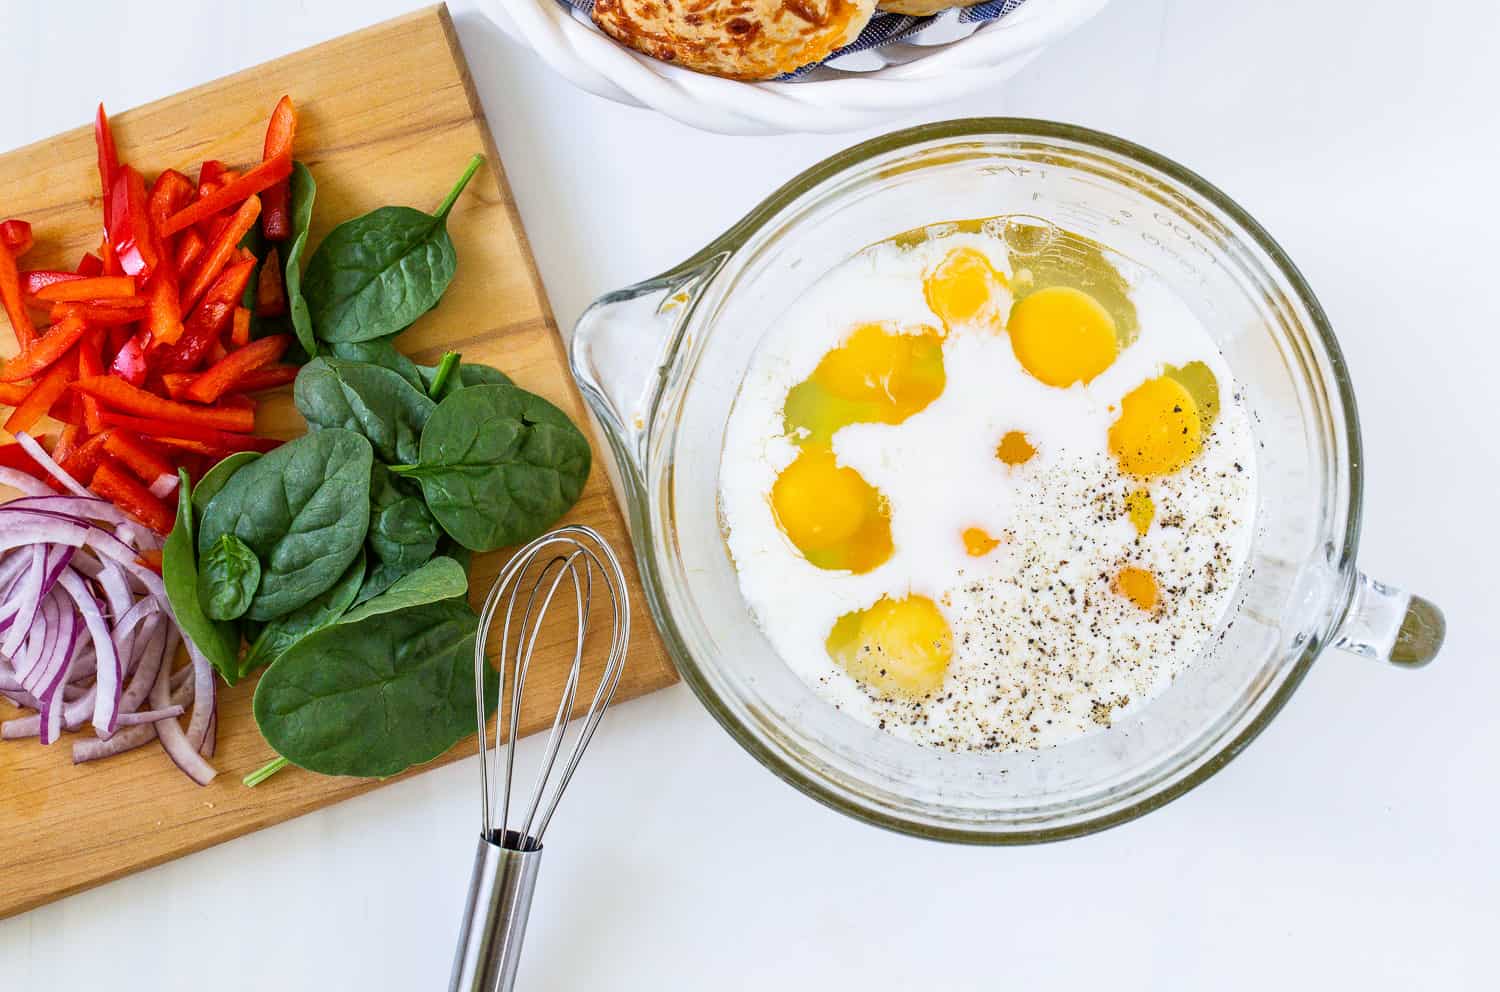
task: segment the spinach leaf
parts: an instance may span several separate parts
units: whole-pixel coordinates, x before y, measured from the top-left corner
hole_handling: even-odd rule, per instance
[[[264,738],[281,755],[296,765],[324,774],[385,777],[436,757],[460,740],[475,733],[474,685],[477,617],[464,601],[450,599],[346,621],[312,633],[287,650],[264,674],[254,694],[254,714]],[[487,688],[493,690],[494,672],[485,666]]]
[[[502,372],[489,366],[477,364],[461,363],[455,375],[449,377],[439,390],[434,391],[435,381],[440,365],[416,367],[423,381],[425,391],[435,400],[440,402],[459,389],[470,386],[492,384],[512,385],[512,380]]]
[[[357,342],[335,342],[328,349],[334,357],[350,361],[358,361],[380,366],[398,374],[411,385],[426,394],[427,387],[419,367],[395,347],[390,337]]]
[[[418,442],[424,425],[435,408],[433,401],[390,370],[366,363],[319,357],[302,367],[295,380],[294,401],[312,429],[342,428],[362,434],[371,442],[377,457],[386,462],[410,463],[418,457]]]
[[[287,443],[237,471],[205,508],[198,538],[199,554],[205,554],[224,533],[233,533],[251,549],[262,563],[262,580],[246,614],[251,620],[266,621],[300,608],[333,585],[359,553],[369,522],[369,488],[373,453],[369,442],[359,434],[331,427]]]
[[[394,612],[462,596],[467,592],[467,579],[463,567],[453,559],[439,556],[399,579],[384,592],[350,611],[340,622],[352,623],[378,614]]]
[[[421,438],[419,463],[397,466],[391,470],[419,480],[429,509],[448,535],[473,551],[486,551],[523,542],[541,534],[575,503],[582,490],[592,462],[589,443],[561,410],[539,397],[510,385],[479,385],[461,389],[442,401],[429,419]]]
[[[304,294],[301,257],[306,247],[316,192],[316,184],[309,169],[301,162],[294,161],[290,179],[292,234],[292,240],[282,259],[284,269],[283,282],[288,301],[289,317],[298,340],[309,358],[317,356],[317,346],[310,309]]]
[[[247,451],[229,455],[218,462],[205,473],[191,494],[193,508],[196,513],[201,515],[209,503],[225,485],[233,474],[245,465],[261,457],[259,452]]]
[[[442,532],[423,502],[419,488],[412,483],[392,475],[384,465],[376,463],[372,469],[371,490],[371,515],[368,538],[370,548],[380,563],[406,572],[418,567],[433,557]]]
[[[455,541],[445,533],[439,543],[437,550],[438,555],[449,557],[457,561],[467,575],[471,567],[474,553],[467,548]]]
[[[312,632],[334,623],[351,607],[364,579],[366,564],[362,551],[337,582],[327,590],[299,609],[268,622],[253,640],[249,649],[240,662],[238,670],[241,677],[276,661],[286,650]]]
[[[328,342],[359,341],[383,337],[403,329],[436,304],[450,284],[456,269],[456,253],[445,222],[458,196],[482,163],[484,157],[477,155],[433,216],[409,207],[387,206],[341,224],[326,236],[310,260],[303,288],[318,337]]]
[[[204,612],[198,600],[197,563],[194,530],[193,494],[190,480],[185,470],[179,470],[178,508],[176,522],[163,547],[163,581],[172,612],[183,632],[231,686],[237,680],[236,663],[240,640],[234,624],[212,621]]]
[[[260,582],[261,572],[259,561],[251,550],[232,533],[224,533],[200,559],[198,565],[197,596],[206,616],[211,620],[222,621],[234,620],[246,612]]]

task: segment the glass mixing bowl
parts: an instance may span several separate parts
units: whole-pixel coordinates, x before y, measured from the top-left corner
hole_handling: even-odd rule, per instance
[[[1326,646],[1410,666],[1430,661],[1443,639],[1443,616],[1430,602],[1366,577],[1355,564],[1362,491],[1360,437],[1349,377],[1326,316],[1291,260],[1247,213],[1206,181],[1158,154],[1114,137],[1067,125],[1019,119],[972,119],[913,128],[855,146],[796,177],[691,260],[659,277],[604,297],[583,314],[572,341],[572,367],[617,456],[649,603],[683,679],[724,727],[769,769],[819,801],[875,824],[932,838],[982,843],[1022,843],[1076,836],[1133,818],[1182,794],[1225,765],[1275,716]],[[1258,506],[1250,562],[1218,648],[1189,667],[1163,694],[1108,729],[1042,751],[958,754],[916,747],[860,723],[819,699],[778,657],[746,609],[721,532],[716,487],[727,419],[747,365],[770,323],[826,272],[866,245],[939,221],[1008,216],[1028,235],[1027,251],[1045,250],[1046,232],[1061,230],[1088,237],[1156,272],[1195,310],[1222,350],[1258,419]]]

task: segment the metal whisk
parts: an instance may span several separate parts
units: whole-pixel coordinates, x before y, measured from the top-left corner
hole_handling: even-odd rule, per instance
[[[518,551],[492,585],[481,613],[475,652],[476,712],[479,727],[483,822],[450,984],[450,992],[494,992],[513,988],[542,849],[543,836],[566,787],[619,684],[629,638],[629,598],[619,560],[602,536],[586,526],[565,526],[540,537]],[[516,744],[527,675],[542,623],[555,597],[569,579],[577,608],[577,631],[572,665],[547,738],[542,763],[522,819],[512,820],[510,808]],[[580,693],[596,571],[608,592],[613,613],[609,653],[599,683],[580,723],[571,716]],[[496,614],[504,603],[497,710],[509,687],[505,741],[501,741],[501,722],[497,720],[493,747],[505,755],[491,754],[485,693],[486,647]],[[574,729],[569,755],[558,765],[572,725]]]

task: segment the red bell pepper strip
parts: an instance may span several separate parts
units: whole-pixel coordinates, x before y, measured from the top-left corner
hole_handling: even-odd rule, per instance
[[[149,276],[156,266],[159,253],[149,220],[146,190],[143,177],[130,165],[121,165],[115,173],[106,211],[108,237],[123,272],[143,283]]]
[[[0,404],[15,406],[21,404],[31,389],[31,385],[22,383],[0,383]]]
[[[52,407],[61,396],[76,375],[76,363],[72,361],[61,361],[53,364],[44,376],[38,380],[22,403],[18,405],[4,424],[4,428],[13,433],[30,430],[35,424],[50,412]]]
[[[255,315],[262,318],[273,318],[285,315],[288,311],[288,300],[285,289],[278,249],[272,246],[260,268],[256,292]]]
[[[83,428],[84,422],[77,396],[69,391],[65,391],[61,397],[53,405],[49,413],[52,418],[65,425],[71,425]],[[70,353],[68,360],[76,366],[76,361]],[[76,367],[74,377],[76,379]]]
[[[225,174],[233,171],[227,164],[220,160],[205,160],[200,166],[198,183],[200,189],[206,185],[221,185]]]
[[[176,264],[170,249],[170,239],[159,234],[166,219],[193,192],[190,182],[179,173],[169,170],[160,176],[153,187],[148,206],[150,224],[161,248],[156,270],[146,288],[149,307],[146,325],[152,339],[159,344],[172,344],[180,338],[184,330]]]
[[[107,441],[109,431],[90,436],[60,463],[62,468],[77,480],[87,485],[104,454],[104,446]]]
[[[146,316],[148,300],[143,299],[107,299],[81,303],[58,303],[53,305],[51,315],[54,325],[71,314],[77,314],[93,325],[113,325],[134,323]]]
[[[138,387],[144,384],[150,371],[146,354],[150,341],[150,330],[143,330],[132,335],[120,346],[111,362],[111,372],[129,385]]]
[[[80,274],[54,270],[32,270],[19,273],[22,291],[25,295],[35,297],[43,288],[59,283],[82,281],[86,277]]]
[[[224,229],[207,249],[181,294],[185,307],[195,307],[200,299],[219,276],[236,252],[238,243],[255,223],[258,218],[261,207],[258,197],[251,196],[239,208]],[[240,294],[232,301],[237,304],[243,293],[243,285]]]
[[[148,309],[146,315],[146,327],[152,339],[161,344],[171,344],[179,340],[184,331],[178,287],[174,272],[167,270],[176,268],[164,256],[163,263],[147,285]]]
[[[186,322],[184,333],[178,342],[166,349],[157,363],[162,372],[186,372],[197,368],[232,320],[233,311],[244,294],[255,265],[253,258],[237,262],[225,269]]]
[[[137,559],[136,563],[153,571],[158,575],[162,575],[163,567],[163,550],[158,549],[143,551]]]
[[[91,277],[101,275],[103,271],[103,262],[100,257],[92,253],[84,253],[76,269],[76,274],[83,277]]]
[[[202,255],[207,243],[201,234],[195,229],[189,229],[178,236],[175,258],[178,273],[189,271]]]
[[[0,222],[0,239],[11,252],[13,256],[18,258],[30,250],[34,243],[33,232],[30,223],[22,220],[10,219]]]
[[[99,254],[103,264],[102,274],[107,277],[117,277],[123,274],[115,253],[107,238],[100,245]]]
[[[74,313],[52,328],[29,347],[8,361],[0,369],[0,382],[16,382],[36,376],[61,359],[85,333],[86,325],[82,317]]]
[[[107,407],[134,415],[213,428],[218,430],[236,432],[250,432],[254,430],[254,411],[212,406],[197,406],[162,398],[113,376],[106,375],[86,378],[74,383],[74,388],[83,393],[95,396]]]
[[[12,251],[6,246],[0,243],[0,303],[9,319],[21,350],[28,349],[36,338],[36,332],[25,306],[19,272]]]
[[[57,443],[50,453],[53,460],[60,463],[68,458],[82,441],[83,428],[71,423],[65,425],[61,432]]]
[[[231,452],[244,450],[269,451],[280,445],[281,441],[238,432],[231,432],[180,422],[172,422],[117,413],[106,410],[102,416],[107,426],[125,428],[165,445],[210,453],[217,452]],[[184,440],[194,444],[183,444]]]
[[[127,325],[107,325],[106,330],[106,346],[102,352],[104,358],[112,362],[119,352],[135,334],[135,330]]]
[[[24,472],[58,489],[59,485],[44,468],[37,464],[30,454],[19,443],[8,443],[0,446],[0,466]]]
[[[191,180],[177,170],[167,169],[159,175],[152,189],[152,198],[159,198],[168,208],[162,219],[164,221],[192,201],[194,194],[194,187]]]
[[[238,178],[202,197],[169,218],[162,232],[165,236],[174,234],[198,222],[237,205],[289,176],[291,171],[291,160],[289,152],[265,161]],[[260,205],[257,197],[257,216]]]
[[[251,311],[241,306],[234,309],[232,319],[230,341],[237,348],[242,348],[250,343],[251,325]]]
[[[96,331],[85,335],[78,345],[78,377],[83,378],[103,374],[104,370],[101,349],[101,333]],[[100,406],[96,398],[85,394],[78,394],[82,411],[84,426],[88,434],[99,434],[105,429],[100,418]]]
[[[222,396],[218,401],[218,406],[233,409],[243,409],[254,413],[258,406],[257,401],[243,393],[233,393]]]
[[[289,180],[284,179],[268,188],[263,195],[262,229],[266,239],[273,242],[286,240],[291,236],[290,187]],[[296,109],[290,97],[284,95],[278,102],[270,118],[263,150],[263,160],[270,160],[282,154],[291,155],[297,122]]]
[[[163,534],[170,532],[174,523],[175,515],[166,504],[130,475],[112,458],[104,457],[99,463],[90,486],[96,494],[108,500],[123,511],[139,520],[158,533]]]
[[[118,158],[112,133],[103,104],[101,102],[97,109],[95,123],[95,136],[97,152],[98,170],[100,175],[102,195],[107,198],[112,190],[115,172],[118,168]]]
[[[221,397],[235,389],[247,373],[275,362],[284,354],[291,342],[290,335],[270,335],[248,344],[231,353],[197,377],[188,390],[186,398],[200,403],[211,404],[219,401]]]
[[[235,387],[237,391],[249,393],[271,389],[290,384],[294,381],[300,369],[297,365],[272,365],[249,372],[240,378]]]
[[[135,280],[127,276],[108,277],[107,276],[56,281],[40,288],[35,295],[37,299],[49,302],[89,301],[99,299],[130,298],[136,295]]]
[[[162,387],[170,398],[176,400],[186,400],[188,390],[197,377],[194,373],[170,372],[161,376]]]
[[[128,468],[149,487],[153,494],[163,497],[174,491],[177,479],[175,467],[162,455],[148,446],[136,435],[125,429],[111,431],[105,444],[105,450]]]

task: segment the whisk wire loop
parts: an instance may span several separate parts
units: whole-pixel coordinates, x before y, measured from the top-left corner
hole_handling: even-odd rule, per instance
[[[576,615],[573,657],[546,740],[540,768],[515,830],[524,848],[539,847],[550,820],[621,680],[629,634],[629,603],[622,568],[611,547],[591,528],[579,525],[560,528],[521,548],[502,570],[488,594],[480,614],[480,636],[476,642],[476,716],[480,729],[480,765],[484,836],[509,836],[516,752],[528,675],[545,619],[565,584],[571,584]],[[611,611],[610,644],[600,678],[580,719],[573,718],[582,690],[594,602],[596,572],[607,593]],[[500,676],[495,705],[506,719],[496,721],[492,748],[484,680],[487,646],[498,619],[500,630]],[[563,755],[571,735],[571,749]],[[504,756],[493,753],[504,747]]]

